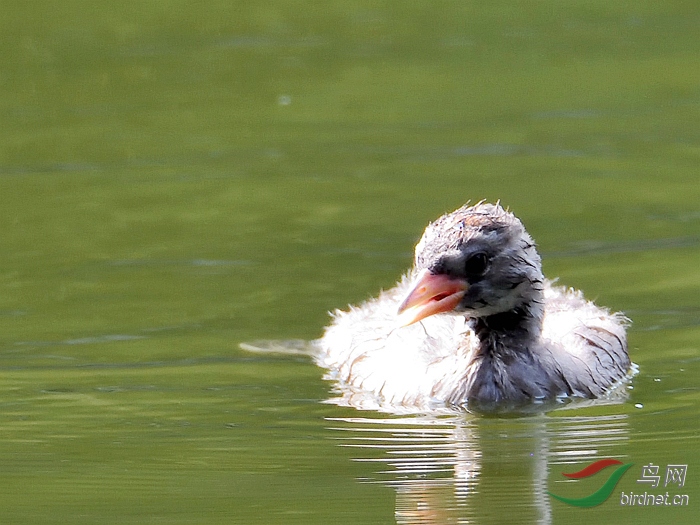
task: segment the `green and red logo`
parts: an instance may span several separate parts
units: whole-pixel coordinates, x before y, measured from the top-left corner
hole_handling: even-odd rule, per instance
[[[601,504],[609,498],[623,474],[634,464],[632,463],[623,464],[619,460],[607,458],[599,460],[594,462],[577,472],[571,473],[561,473],[569,479],[583,479],[594,475],[606,468],[615,465],[620,465],[612,473],[601,487],[596,491],[588,496],[580,498],[568,498],[560,496],[548,491],[548,494],[558,500],[570,505],[581,507],[593,507]]]

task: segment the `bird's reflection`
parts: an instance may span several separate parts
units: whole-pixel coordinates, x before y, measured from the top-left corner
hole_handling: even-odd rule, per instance
[[[456,411],[441,404],[431,407],[388,405],[372,394],[349,385],[337,386],[328,403],[357,410],[358,416],[328,419],[333,435],[341,445],[356,449],[355,461],[368,463],[367,474],[360,481],[366,483],[379,483],[392,487],[396,493],[395,521],[401,524],[416,524],[532,522],[546,524],[553,522],[551,500],[547,491],[559,492],[556,483],[572,483],[560,477],[561,472],[576,471],[570,465],[589,463],[604,457],[625,458],[629,432],[626,403],[630,386],[624,381],[602,398],[593,400],[558,400],[550,406],[532,404],[501,412],[499,417],[484,417]],[[258,341],[240,344],[243,349],[256,353],[313,355],[316,350],[315,341]],[[638,369],[633,363],[631,375],[636,374]],[[430,413],[416,413],[427,409]]]
[[[624,455],[624,444],[628,438],[627,416],[619,406],[595,407],[596,415],[576,415],[576,410],[561,410],[550,413],[517,418],[476,417],[467,415],[431,415],[392,417],[387,416],[336,418],[329,421],[341,446],[358,449],[354,460],[368,463],[367,475],[361,482],[386,484],[396,491],[396,522],[402,524],[427,524],[500,522],[513,520],[546,524],[552,522],[551,500],[547,493],[549,473],[572,470],[562,465],[594,461],[601,457],[619,457]]]

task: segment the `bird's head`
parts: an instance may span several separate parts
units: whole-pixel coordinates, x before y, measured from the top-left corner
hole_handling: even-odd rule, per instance
[[[407,325],[438,313],[457,313],[473,318],[484,317],[513,310],[537,300],[541,294],[543,279],[540,259],[532,239],[515,216],[498,205],[480,203],[473,206],[465,206],[430,223],[415,249],[414,273],[416,282],[399,308],[400,324]]]

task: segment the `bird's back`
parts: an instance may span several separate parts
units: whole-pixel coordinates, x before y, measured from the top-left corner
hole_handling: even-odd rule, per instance
[[[602,395],[613,385],[628,376],[631,365],[627,351],[626,328],[628,321],[622,314],[612,313],[584,299],[581,292],[561,287],[548,286],[545,290],[545,313],[543,321],[542,334],[543,341],[551,350],[565,380],[571,384],[576,394],[585,397],[594,397]]]

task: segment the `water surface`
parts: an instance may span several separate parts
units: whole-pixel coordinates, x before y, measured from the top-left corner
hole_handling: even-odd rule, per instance
[[[123,3],[98,6],[79,0],[56,5],[44,1],[4,6],[0,24],[0,406],[0,523],[463,523],[548,522],[694,523],[699,498],[700,248],[698,8],[693,2],[441,3],[379,4],[356,2],[319,6],[295,2]],[[332,388],[304,356],[256,355],[239,350],[240,341],[319,337],[331,309],[360,301],[391,285],[410,264],[413,245],[428,221],[468,200],[500,200],[520,217],[539,245],[547,275],[634,319],[629,336],[632,358],[641,367],[624,404],[573,408],[520,418],[457,416],[400,417],[326,404]],[[688,464],[685,487],[665,489],[689,495],[688,507],[622,507],[619,493],[651,490],[636,481],[647,464]],[[583,510],[551,499],[546,491],[578,497],[593,493],[608,474],[568,483],[562,475],[603,456],[634,463],[607,503]]]

